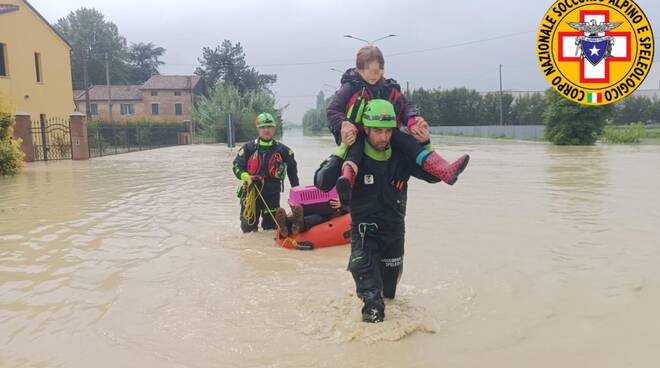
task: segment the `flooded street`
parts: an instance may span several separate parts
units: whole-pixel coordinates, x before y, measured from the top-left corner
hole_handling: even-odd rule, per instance
[[[235,152],[221,145],[181,146],[74,162],[68,161],[30,164],[21,176],[0,179],[0,367],[485,367],[650,367],[660,362],[660,266],[660,146],[623,146],[565,147],[501,140],[435,137],[435,148],[450,159],[466,151],[472,162],[454,187],[411,180],[408,206],[405,267],[397,298],[387,305],[385,323],[373,325],[361,323],[353,280],[346,270],[348,246],[304,252],[277,248],[271,231],[242,235],[239,228],[238,181],[230,171]],[[283,137],[296,152],[302,184],[309,185],[320,161],[335,149],[330,138]]]

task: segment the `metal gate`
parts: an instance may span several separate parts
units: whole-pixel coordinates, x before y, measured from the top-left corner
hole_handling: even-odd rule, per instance
[[[41,115],[39,121],[33,121],[31,131],[34,147],[34,157],[35,161],[63,160],[68,160],[72,159],[72,151],[70,125],[68,119],[56,118],[52,118],[46,119],[45,115]]]

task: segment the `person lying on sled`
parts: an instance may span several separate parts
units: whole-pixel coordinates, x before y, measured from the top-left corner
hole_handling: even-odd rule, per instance
[[[280,231],[280,237],[285,238],[291,234],[296,235],[306,231],[314,226],[328,221],[331,219],[349,213],[348,206],[342,206],[338,199],[331,199],[327,202],[331,211],[317,211],[311,210],[305,211],[302,205],[298,205],[292,206],[291,214],[287,215],[286,210],[282,208],[278,208],[275,213],[275,219]]]

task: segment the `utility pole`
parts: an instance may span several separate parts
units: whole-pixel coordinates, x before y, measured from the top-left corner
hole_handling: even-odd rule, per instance
[[[503,125],[503,99],[502,80],[502,64],[499,64],[499,82],[500,94],[499,98],[500,112],[500,125]]]
[[[109,62],[108,53],[105,53],[105,60],[106,74],[106,78],[108,97],[109,119],[110,122],[114,121],[113,120],[112,112],[111,93],[110,75],[109,72]]]
[[[90,103],[89,89],[88,72],[88,55],[86,52],[83,56],[83,76],[84,82],[83,80],[85,91],[85,112],[87,120],[88,122],[91,118]]]
[[[193,112],[195,105],[195,93],[193,84],[191,76],[188,76],[187,80],[190,91],[190,98],[191,102],[190,109],[190,121],[191,127],[190,125],[191,135],[191,144],[195,144],[195,137],[196,131],[195,122],[193,119]],[[182,104],[182,108],[183,110],[183,106]]]
[[[406,81],[406,97],[409,102],[412,102],[412,97],[410,93],[409,83],[410,82]]]

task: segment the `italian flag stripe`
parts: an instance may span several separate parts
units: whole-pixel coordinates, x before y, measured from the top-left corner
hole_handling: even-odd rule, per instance
[[[603,94],[599,93],[588,92],[588,102],[591,103],[601,103],[602,101],[602,95]]]

